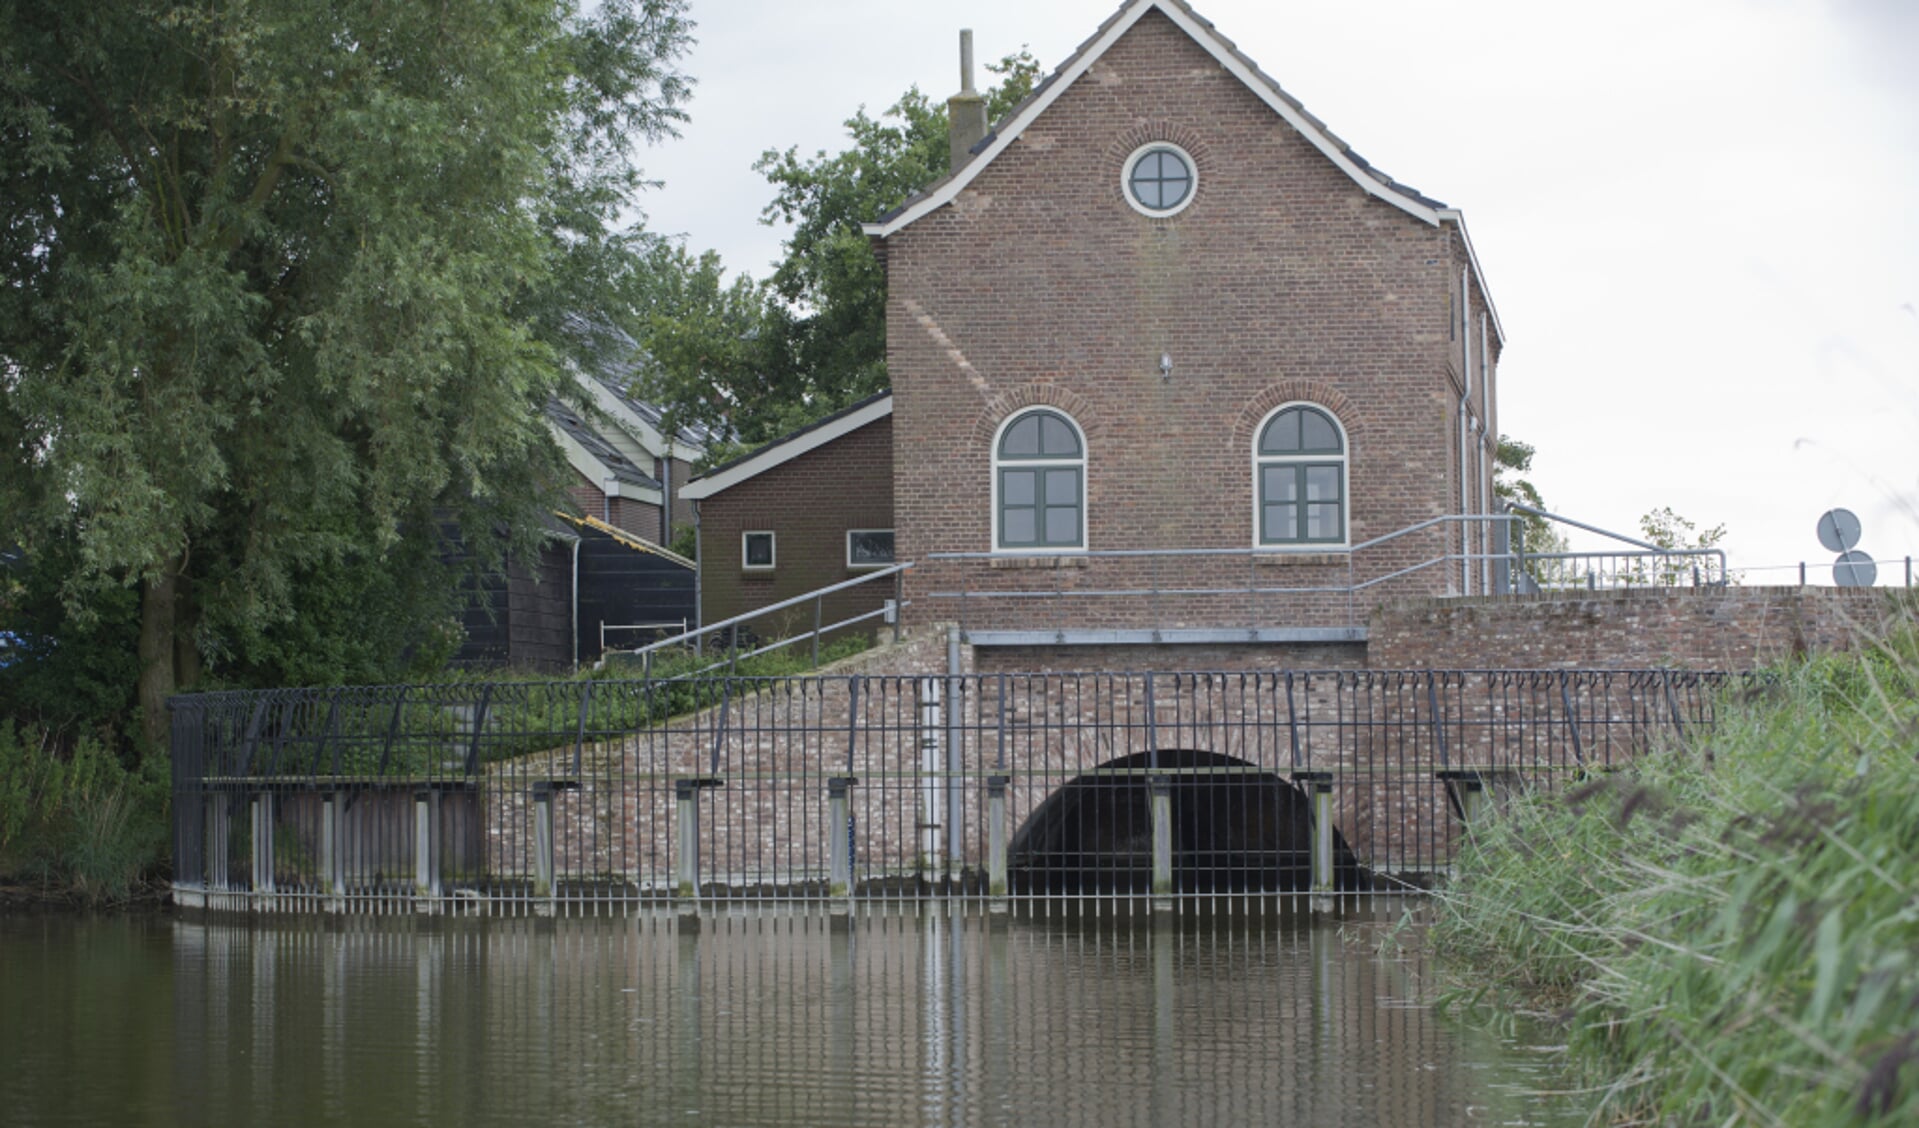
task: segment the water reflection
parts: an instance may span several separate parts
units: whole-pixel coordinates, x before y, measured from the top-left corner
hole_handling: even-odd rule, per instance
[[[1152,921],[954,918],[932,909],[835,925],[822,915],[763,912],[707,918],[696,932],[665,918],[548,921],[344,920],[274,926],[139,919],[93,922],[57,917],[0,922],[0,992],[11,1018],[0,1030],[0,1075],[0,1103],[13,1123],[359,1123],[934,1124],[1213,1124],[1414,1125],[1579,1123],[1525,1091],[1546,1079],[1541,1065],[1485,1034],[1444,1021],[1420,1002],[1420,967],[1375,956],[1379,919],[1271,918]],[[159,1055],[169,1068],[129,1068],[129,1059]]]

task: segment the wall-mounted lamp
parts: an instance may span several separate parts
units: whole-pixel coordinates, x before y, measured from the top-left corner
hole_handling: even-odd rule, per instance
[[[1162,353],[1159,362],[1159,370],[1163,379],[1169,379],[1172,373],[1173,364],[1170,353]]]

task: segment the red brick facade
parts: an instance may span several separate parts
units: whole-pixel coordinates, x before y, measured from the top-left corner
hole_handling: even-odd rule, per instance
[[[1026,405],[1052,404],[1076,421],[1086,438],[1085,539],[1087,549],[1250,548],[1254,543],[1253,446],[1259,424],[1282,403],[1315,403],[1334,414],[1347,432],[1349,545],[1446,514],[1479,511],[1484,459],[1468,458],[1469,500],[1461,501],[1458,413],[1470,334],[1474,414],[1484,435],[1498,434],[1488,384],[1499,344],[1490,332],[1482,377],[1481,315],[1486,311],[1457,225],[1427,222],[1367,191],[1163,13],[1150,10],[953,199],[881,240],[888,273],[888,356],[901,458],[893,466],[900,558],[919,562],[909,585],[916,596],[937,589],[1143,587],[1154,581],[1136,561],[1075,561],[1067,574],[930,562],[929,553],[992,550],[991,449],[999,424]],[[1120,172],[1130,153],[1153,140],[1177,143],[1198,164],[1194,201],[1171,218],[1148,218],[1124,199]],[[1138,626],[1150,614],[1144,607],[1091,599],[1047,606],[1048,627]],[[1162,586],[1246,584],[1250,562],[1243,558],[1175,561]],[[1454,547],[1437,531],[1397,540],[1363,563],[1372,575],[1419,563]],[[1245,625],[1245,600],[1218,605],[1160,602],[1165,625]],[[1322,599],[1280,600],[1259,610],[1262,623],[1311,625],[1348,616]],[[1285,572],[1285,587],[1346,584],[1347,556],[1336,552]],[[1458,567],[1432,569],[1394,587],[1405,594],[1458,590]],[[955,618],[956,609],[919,600],[913,619]],[[1007,626],[1033,605],[1006,603]],[[1457,315],[1463,279],[1469,312]]]
[[[847,531],[854,529],[893,529],[894,517],[891,471],[894,450],[892,420],[884,416],[830,442],[729,487],[700,502],[701,622],[709,624],[872,571],[847,566]],[[831,623],[877,608],[894,593],[891,583],[876,583],[826,598],[822,622]],[[774,533],[775,563],[771,569],[747,569],[742,565],[742,534],[750,530]],[[808,632],[814,627],[811,607],[792,611],[779,621],[754,622],[750,627],[763,639]]]
[[[608,497],[602,489],[582,476],[577,476],[567,492],[583,516],[597,519],[652,543],[661,543],[660,507],[656,504],[628,497]],[[684,506],[689,512],[686,520],[690,522],[690,504],[676,501],[676,510]]]
[[[1409,601],[1377,609],[1371,620],[1366,665],[1382,669],[1445,668],[1479,669],[1622,668],[1675,667],[1702,670],[1747,671],[1809,653],[1843,650],[1882,636],[1891,624],[1914,621],[1915,604],[1910,592],[1810,587],[1736,587],[1721,589],[1658,589],[1465,600]]]

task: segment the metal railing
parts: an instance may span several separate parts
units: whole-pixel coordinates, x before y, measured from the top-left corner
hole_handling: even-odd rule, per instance
[[[642,678],[652,679],[655,655],[689,651],[703,658],[709,638],[721,644],[721,657],[711,663],[674,675],[672,681],[704,676],[724,667],[730,675],[742,660],[811,642],[813,667],[819,666],[822,640],[827,635],[879,619],[893,626],[893,641],[900,641],[900,610],[908,605],[904,599],[903,576],[913,565],[908,561],[745,612],[716,623],[662,638],[646,646],[615,652],[639,663]],[[825,608],[829,597],[890,579],[894,593],[880,607],[827,622]],[[811,606],[812,626],[802,631],[778,630],[770,641],[762,641],[750,624],[785,615],[789,610]],[[607,662],[604,655],[594,668],[603,668]]]
[[[1446,873],[1468,823],[1499,795],[1557,787],[1713,725],[1724,675],[1669,671],[1340,671],[1132,674],[969,674],[481,684],[213,693],[172,700],[176,894],[183,903],[242,910],[547,912],[592,905],[699,906],[740,899],[853,905],[937,895],[993,905],[1060,900],[1200,899],[1427,888]]]
[[[1515,505],[1514,509],[1619,540],[1629,548],[1591,552],[1527,553],[1514,513],[1436,517],[1350,546],[1305,550],[1267,548],[1115,549],[1043,554],[1024,552],[948,552],[927,554],[927,564],[948,566],[937,577],[949,584],[925,594],[947,606],[964,629],[1019,622],[1046,629],[1050,623],[1033,619],[1040,604],[1053,603],[1055,620],[1116,623],[1159,633],[1207,625],[1259,636],[1261,625],[1284,623],[1305,629],[1359,627],[1370,603],[1391,595],[1513,595],[1555,590],[1724,585],[1729,580],[1723,550],[1666,549],[1540,510]],[[1290,584],[1271,578],[1282,567],[1303,576]]]
[[[1512,552],[1510,592],[1528,594],[1549,591],[1726,586],[1732,580],[1723,550],[1712,548],[1684,549],[1661,546],[1531,506],[1513,502],[1508,508],[1516,513],[1558,523],[1625,544],[1628,548],[1581,552],[1528,552],[1524,544],[1522,523],[1510,525]]]

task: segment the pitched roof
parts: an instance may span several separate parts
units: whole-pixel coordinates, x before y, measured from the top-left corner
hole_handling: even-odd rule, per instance
[[[1369,163],[1326,126],[1184,0],[1125,0],[1121,7],[972,149],[972,158],[863,229],[868,236],[883,239],[950,202],[1146,14],[1157,10],[1175,24],[1293,127],[1366,192],[1428,224],[1452,223],[1461,231],[1479,289],[1491,311],[1493,305],[1459,211],[1392,178]],[[1493,325],[1503,341],[1495,309]]]
[[[633,462],[593,428],[583,416],[571,406],[557,399],[549,402],[545,412],[555,426],[618,481],[656,490],[661,489],[661,483]]]
[[[693,500],[704,499],[892,414],[892,394],[890,390],[874,394],[840,411],[785,435],[753,451],[708,470],[689,481],[680,491],[681,497]]]

